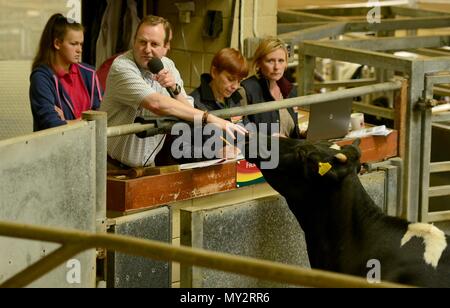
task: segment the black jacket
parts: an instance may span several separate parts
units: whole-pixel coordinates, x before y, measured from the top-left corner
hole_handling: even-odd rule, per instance
[[[241,83],[242,87],[245,89],[248,105],[266,102],[275,101],[269,90],[269,81],[264,78],[260,78],[256,76],[252,76]],[[270,124],[275,123],[280,123],[279,111],[272,111],[248,116],[248,121],[258,124],[263,123],[268,123],[268,135],[275,133],[271,131]],[[282,93],[284,98],[290,98],[298,96],[293,86],[287,79],[283,77],[277,83]],[[294,121],[295,127],[293,133],[288,137],[295,138],[300,138],[300,133],[298,125],[298,117],[292,107],[287,109]]]

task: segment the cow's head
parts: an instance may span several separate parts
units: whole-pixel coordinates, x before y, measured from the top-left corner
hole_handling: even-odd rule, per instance
[[[291,183],[317,183],[330,184],[339,182],[345,177],[350,174],[357,174],[361,166],[359,160],[360,159],[359,140],[355,141],[352,145],[348,145],[341,148],[331,143],[322,141],[318,142],[310,142],[302,140],[279,138],[279,165],[274,169],[266,169],[260,168],[267,182],[281,193],[280,189],[280,185],[285,185],[287,181]],[[254,159],[248,158],[249,161],[261,166],[261,158]]]
[[[322,141],[314,143],[306,143],[296,146],[292,160],[286,159],[286,165],[293,164],[297,172],[301,173],[305,181],[339,181],[350,174],[356,174],[360,171],[361,165],[359,160],[361,155],[359,148],[360,141],[356,140],[352,145],[348,145],[341,147],[331,143]],[[283,147],[280,146],[280,157],[283,157]]]

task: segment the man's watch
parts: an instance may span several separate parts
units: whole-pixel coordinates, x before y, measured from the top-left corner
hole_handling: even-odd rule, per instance
[[[175,84],[175,89],[173,90],[172,91],[175,96],[179,95],[181,92],[181,86],[179,84]]]

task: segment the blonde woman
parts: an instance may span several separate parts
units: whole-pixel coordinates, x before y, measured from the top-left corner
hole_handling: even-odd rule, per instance
[[[267,38],[262,41],[255,52],[253,59],[253,67],[256,74],[245,80],[241,84],[245,90],[248,104],[254,104],[272,101],[278,101],[296,96],[296,92],[293,86],[284,76],[286,70],[288,65],[288,52],[284,42],[276,38]],[[278,135],[282,137],[300,138],[300,133],[298,125],[297,116],[293,108],[287,108],[269,112],[248,116],[248,120],[258,125],[259,131],[271,135]],[[259,124],[268,123],[268,132],[262,131]],[[279,124],[279,131],[272,131],[271,124]]]

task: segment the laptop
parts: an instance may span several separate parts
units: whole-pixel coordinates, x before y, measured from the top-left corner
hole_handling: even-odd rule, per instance
[[[334,139],[343,137],[348,133],[353,100],[352,97],[340,100],[310,105],[309,120],[307,134],[307,140],[312,141]]]

